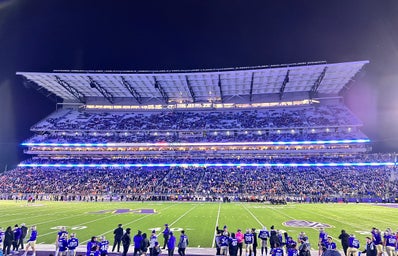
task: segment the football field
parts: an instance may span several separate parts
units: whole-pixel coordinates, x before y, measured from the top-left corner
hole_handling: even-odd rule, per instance
[[[0,201],[0,226],[4,229],[8,226],[12,227],[16,224],[26,223],[27,226],[36,225],[39,233],[38,243],[53,244],[60,226],[66,226],[69,232],[75,232],[81,243],[86,243],[93,236],[105,235],[113,244],[113,231],[120,222],[124,228],[131,227],[133,236],[140,230],[149,234],[154,228],[160,234],[164,226],[167,223],[179,238],[179,230],[185,229],[190,241],[189,247],[214,247],[214,232],[217,225],[222,228],[225,224],[230,232],[235,232],[240,227],[243,231],[249,228],[255,228],[258,232],[264,225],[269,229],[272,224],[279,230],[287,231],[289,235],[296,239],[300,231],[304,231],[309,237],[311,243],[314,247],[318,238],[318,228],[322,226],[326,228],[327,233],[336,239],[342,229],[359,237],[362,249],[365,242],[365,238],[373,226],[383,230],[390,226],[395,232],[398,227],[398,209],[392,205],[358,204],[302,204],[274,205],[254,203],[226,203],[172,202],[59,202],[39,201],[29,205],[24,201]],[[164,239],[160,236],[159,240],[161,244]],[[340,242],[336,242],[341,249]]]

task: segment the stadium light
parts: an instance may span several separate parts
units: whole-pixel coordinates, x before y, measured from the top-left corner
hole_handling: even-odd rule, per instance
[[[356,167],[379,166],[396,166],[396,163],[392,162],[328,162],[326,163],[146,163],[148,164],[140,163],[133,163],[117,164],[113,163],[89,164],[81,164],[83,163],[76,164],[68,163],[64,164],[54,163],[22,163],[17,166],[20,167],[37,167],[50,168],[54,167],[63,168],[76,168],[74,167],[83,168],[103,168],[114,167],[124,168],[155,167],[222,167],[242,167],[240,166],[249,167]]]
[[[135,147],[133,146],[140,147],[150,146],[155,147],[170,147],[193,146],[243,146],[248,145],[252,146],[271,145],[298,145],[331,144],[368,143],[371,141],[368,139],[344,139],[342,140],[327,140],[305,141],[275,141],[253,142],[213,142],[191,143],[167,143],[163,142],[155,143],[46,143],[40,142],[42,143],[31,142],[23,143],[20,145],[30,147],[34,146],[51,147]]]

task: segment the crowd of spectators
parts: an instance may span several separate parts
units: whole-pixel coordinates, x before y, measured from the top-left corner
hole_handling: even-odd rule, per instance
[[[187,164],[192,163],[209,163],[207,164],[216,163],[292,163],[339,163],[343,162],[347,163],[372,162],[376,163],[387,162],[395,162],[395,154],[385,153],[370,154],[366,153],[361,154],[357,153],[340,155],[342,154],[318,154],[310,153],[308,154],[289,155],[285,154],[261,155],[263,156],[255,158],[243,157],[221,157],[209,156],[206,158],[201,157],[195,158],[192,156],[187,155],[182,157],[172,157],[170,156],[162,157],[158,155],[142,157],[143,156],[125,155],[108,157],[104,156],[71,155],[67,156],[56,155],[38,156],[34,157],[23,162],[25,164],[79,164],[83,163],[88,164],[146,164],[169,163]]]
[[[250,167],[239,166],[219,167],[195,167],[191,166],[179,167],[90,167],[85,168],[75,167],[62,168],[46,167],[22,167],[3,173],[0,177],[0,197],[18,196],[60,200],[145,200],[179,198],[218,198],[238,200],[258,199],[284,202],[287,197],[296,198],[314,197],[318,198],[347,197],[384,197],[388,195],[396,195],[398,191],[398,183],[394,177],[396,167],[363,166],[359,167]],[[178,110],[125,112],[119,111],[105,112],[71,109],[60,109],[31,128],[37,134],[26,142],[45,143],[177,142],[220,142],[291,141],[343,139],[363,139],[367,137],[359,130],[361,123],[344,105],[312,105],[298,107],[233,110]],[[232,151],[243,149],[224,148],[210,149],[184,148],[177,150],[164,146],[164,151],[175,154],[150,153],[144,156],[140,154],[124,154],[122,149],[110,149],[104,146],[103,152],[113,150],[112,154],[102,154],[100,149],[94,156],[75,147],[57,149],[50,147],[24,163],[43,164],[124,164],[151,163],[192,163],[194,158],[198,163],[285,163],[396,162],[395,156],[388,154],[371,154],[354,152],[348,153],[323,153],[311,144],[308,148],[312,153],[294,153],[253,155],[251,160],[249,151],[264,150],[247,146],[248,155],[240,155]],[[136,150],[148,151],[161,149],[148,147],[143,149]],[[356,149],[366,148],[366,144],[358,144]],[[327,149],[334,145],[320,145]],[[348,150],[351,145],[342,145]],[[33,145],[29,150],[37,150]],[[215,151],[211,155],[206,150]]]
[[[65,109],[55,113],[32,127],[32,131],[43,131],[54,130],[63,131],[80,130],[84,131],[97,130],[137,131],[162,130],[187,130],[189,131],[200,130],[256,129],[260,127],[265,128],[317,127],[336,126],[352,126],[361,125],[361,123],[347,108],[342,105],[316,105],[312,106],[265,109],[237,110],[215,111],[175,111],[153,112],[107,112],[81,111],[70,109]]]
[[[114,168],[60,168],[38,167],[32,168],[22,167],[3,173],[0,177],[0,195],[49,195],[77,200],[92,197],[111,198],[138,199],[151,198],[162,195],[177,197],[182,196],[215,197],[213,196],[254,197],[270,198],[279,197],[310,197],[314,196],[327,197],[384,197],[388,195],[398,195],[398,181],[392,178],[396,172],[395,167],[358,167],[239,167],[168,167]]]
[[[26,141],[30,143],[95,143],[118,142],[134,143],[147,142],[219,142],[242,141],[293,141],[316,140],[349,139],[362,139],[367,138],[358,128],[361,124],[359,120],[350,113],[348,109],[341,105],[321,105],[290,108],[262,109],[223,111],[187,111],[143,112],[132,113],[126,112],[104,112],[82,111],[70,109],[61,109],[32,127],[32,131],[36,132],[35,136]]]

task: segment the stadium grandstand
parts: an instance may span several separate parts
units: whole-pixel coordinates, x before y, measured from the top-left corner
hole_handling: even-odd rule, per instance
[[[137,71],[95,71],[63,70],[50,73],[24,72],[17,73],[39,90],[63,99],[55,112],[32,126],[33,136],[22,143],[31,158],[23,162],[15,169],[2,174],[0,192],[3,199],[17,195],[34,196],[38,199],[83,200],[93,196],[118,200],[219,200],[226,199],[267,201],[277,199],[303,201],[342,200],[394,200],[398,191],[396,175],[396,154],[372,154],[371,141],[361,130],[363,124],[344,103],[344,91],[358,72],[366,65],[368,61],[332,63],[322,62],[209,70]],[[68,185],[61,188],[56,185],[61,182]]]

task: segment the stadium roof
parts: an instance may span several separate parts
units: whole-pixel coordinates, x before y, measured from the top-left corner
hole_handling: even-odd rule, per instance
[[[51,93],[60,97],[66,102],[77,102],[86,103],[92,100],[106,100],[112,104],[121,99],[126,99],[137,104],[147,104],[156,100],[164,103],[213,102],[224,102],[239,98],[249,102],[255,101],[265,95],[277,95],[280,100],[288,94],[297,93],[304,93],[309,99],[321,95],[337,95],[360,70],[369,61],[358,61],[329,64],[324,62],[237,68],[205,70],[148,71],[55,71],[51,73],[29,72],[17,72],[17,75],[21,75],[29,81],[34,82],[40,89],[44,88]]]

